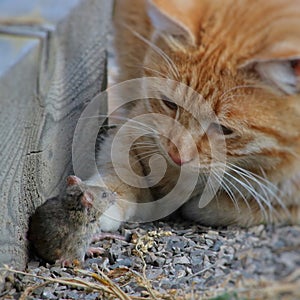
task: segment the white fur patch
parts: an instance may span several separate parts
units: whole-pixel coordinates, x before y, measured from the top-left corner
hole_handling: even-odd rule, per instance
[[[123,221],[123,215],[119,206],[115,205],[113,205],[101,216],[99,220],[99,224],[101,229],[101,231],[117,231]]]

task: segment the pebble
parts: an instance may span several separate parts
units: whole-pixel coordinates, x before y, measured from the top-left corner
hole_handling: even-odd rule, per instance
[[[183,257],[175,257],[173,261],[174,264],[177,265],[175,264],[189,265],[190,263],[190,259],[185,256],[181,256]]]
[[[242,288],[244,282],[257,282],[258,287],[261,282],[270,282],[277,281],[279,286],[281,281],[286,280],[295,270],[300,269],[300,253],[299,249],[300,233],[300,226],[290,226],[274,228],[261,225],[245,230],[235,228],[223,229],[219,231],[187,223],[166,223],[161,221],[147,224],[126,224],[120,233],[129,236],[143,237],[150,232],[153,239],[153,232],[172,231],[172,236],[154,236],[153,244],[144,255],[146,263],[146,275],[152,285],[157,291],[168,295],[168,289],[175,289],[175,294],[184,296],[191,292],[191,286],[197,294],[197,298],[207,298],[207,292],[211,290],[221,291],[225,288]],[[122,270],[119,277],[113,280],[130,296],[140,297],[148,295],[148,291],[137,283],[132,277],[128,277],[126,269],[139,273],[143,273],[144,263],[140,256],[135,251],[136,245],[133,240],[127,242],[115,240],[113,241],[107,240],[99,243],[99,247],[105,245],[109,253],[108,257],[100,257],[90,258],[85,261],[83,268],[92,271],[92,263],[108,274]],[[45,286],[34,289],[27,299],[84,299],[95,300],[99,297],[97,292],[83,290],[61,284],[50,284]],[[55,278],[71,278],[75,276],[90,281],[94,280],[74,272],[69,268],[63,268],[47,265],[43,267],[36,261],[31,261],[28,265],[28,271],[32,274]],[[16,275],[7,282],[6,286],[9,290],[7,295],[12,295],[17,298],[18,293],[33,284],[41,284],[43,280],[22,275]]]
[[[205,242],[209,247],[212,247],[214,245],[214,241],[210,239],[206,239]]]
[[[213,251],[217,252],[220,251],[221,246],[223,245],[222,241],[219,241],[219,240],[215,242],[212,248],[212,252]]]
[[[203,263],[203,257],[201,256],[191,256],[191,263],[194,265],[200,264],[199,265]]]
[[[44,299],[56,299],[56,297],[53,293],[52,290],[54,290],[50,287],[45,287],[41,295],[41,298]]]

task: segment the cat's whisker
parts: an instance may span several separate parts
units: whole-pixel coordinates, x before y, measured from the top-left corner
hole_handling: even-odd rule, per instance
[[[281,199],[276,193],[274,198],[283,210],[287,217],[290,218],[291,218],[291,214],[288,209],[287,207]],[[274,186],[275,187],[275,191],[277,191],[280,196],[280,192],[278,188],[279,187],[277,187],[273,184],[267,180],[267,176],[265,172],[261,166],[260,169],[260,170],[263,176],[262,178],[267,182],[269,182],[272,187]]]
[[[266,177],[262,177],[257,174],[243,168],[237,165],[233,164],[229,162],[227,162],[227,167],[230,166],[235,169],[248,174],[255,177],[259,180],[263,181],[264,182],[271,187],[276,191],[278,191],[278,190],[277,186],[273,184],[273,183],[266,179]]]
[[[161,49],[150,41],[144,37],[136,31],[131,28],[131,27],[124,23],[123,25],[128,29],[138,38],[145,43],[159,55],[167,64],[175,77],[175,79],[179,79],[180,78],[179,73],[176,66],[169,56]]]
[[[264,198],[250,185],[237,178],[237,177],[228,172],[225,172],[225,176],[229,177],[237,183],[242,187],[252,196],[259,206],[260,209],[263,214],[268,221],[269,217],[269,216],[267,212],[266,213],[266,209],[262,203],[262,202],[267,206],[270,211],[272,211],[273,208],[271,204]]]
[[[225,177],[221,178],[221,177],[216,171],[215,173],[212,169],[212,174],[217,180],[221,186],[222,188],[230,198],[235,207],[238,212],[240,212],[240,208],[236,199],[236,198],[228,185],[225,183],[224,178]]]
[[[277,203],[281,206],[284,211],[288,212],[288,211],[285,205],[280,198],[276,193],[277,192],[279,193],[277,186],[276,186],[265,178],[260,176],[259,175],[244,169],[238,166],[228,163],[227,166],[231,165],[233,171],[238,170],[242,173],[247,177],[257,183],[262,190],[266,192],[269,196],[270,198],[270,195],[274,201],[275,199]],[[262,174],[264,174],[264,172],[261,167]],[[271,202],[271,200],[269,197],[269,201]]]
[[[153,142],[147,141],[142,141],[140,142],[135,142],[134,145],[152,145],[156,147],[157,147],[157,144]]]
[[[212,183],[208,180],[207,182],[209,186],[209,189],[212,190],[214,195],[217,195],[218,190],[216,190]]]
[[[224,174],[225,175],[219,178],[222,179],[232,186],[238,193],[244,201],[250,212],[251,210],[251,208],[249,203],[246,197],[245,196],[235,184],[226,177],[227,172],[225,171]],[[212,170],[215,170],[215,173],[218,168],[221,168],[221,170],[225,170],[226,166],[227,168],[227,164],[219,163],[214,163],[214,167],[213,165]],[[236,199],[236,196],[235,197]]]
[[[225,176],[224,179],[227,183],[231,185],[234,190],[238,193],[246,205],[250,213],[252,213],[252,210],[248,200],[246,196],[242,193],[236,185],[227,178]]]
[[[261,182],[259,181],[251,174],[250,175],[231,167],[228,165],[227,164],[228,169],[234,172],[240,176],[249,186],[254,186],[248,181],[250,180],[254,181],[259,187],[262,191],[264,195],[267,202],[270,203],[271,203],[270,195],[268,194],[271,190]],[[265,191],[266,188],[268,192]]]
[[[137,127],[132,125],[126,124],[114,124],[113,126],[112,124],[112,129],[115,128],[119,127],[117,126],[128,128],[136,129],[138,131],[136,132],[134,131],[129,133],[131,134],[129,135],[133,134],[131,135],[135,134],[140,135],[142,131],[142,133],[144,133],[149,134],[149,135],[154,133],[151,131],[147,131],[147,129],[145,128]],[[109,125],[106,127],[110,127]]]
[[[142,153],[147,155],[139,156],[139,159],[135,161],[133,165],[131,166],[134,166],[139,162],[149,157],[151,157],[155,154],[159,154],[160,153],[156,150],[152,150],[154,151],[147,151]]]
[[[259,85],[238,85],[240,86],[236,86],[229,89],[223,93],[221,94],[220,99],[223,100],[226,95],[233,91],[235,91],[239,89],[247,88],[262,89],[263,87]]]
[[[113,116],[111,117],[110,115],[110,118],[115,118],[121,120],[130,121],[128,122],[133,122],[135,124],[142,126],[147,129],[152,131],[153,132],[157,134],[159,134],[159,132],[153,128],[148,125],[150,124],[146,124],[142,122],[126,117],[117,116]],[[127,125],[128,127],[128,123],[124,123],[126,124],[123,124],[123,126]],[[136,129],[141,129],[140,127],[136,127]]]
[[[153,134],[152,133],[148,133],[146,132],[142,134],[140,133],[142,132],[135,132],[137,133],[131,132],[127,133],[122,133],[121,135],[122,139],[127,137],[131,139],[132,140],[133,137],[136,141],[140,138],[143,137],[143,138],[148,137],[153,137]],[[132,141],[133,142],[128,142],[128,145],[132,145],[135,144],[135,141]]]
[[[226,100],[233,99],[239,97],[239,98],[244,97],[245,97],[245,95],[239,94],[233,94],[235,95],[231,95],[224,97],[226,98],[220,98],[223,99],[221,100],[225,102]]]
[[[137,145],[133,144],[133,147],[132,145],[131,150],[135,150],[142,149],[147,148],[145,149],[150,148],[157,148],[156,146],[152,145]]]
[[[150,125],[138,121],[127,117],[116,116],[97,114],[98,115],[87,117],[80,117],[79,120],[82,120],[95,118],[102,117],[106,117],[110,119],[114,119],[126,121],[135,123],[136,124],[141,126],[145,126],[143,127],[144,131],[146,129],[151,130],[151,132],[153,132],[157,134],[159,134],[159,132],[153,128],[149,126]],[[118,124],[110,125],[112,124],[104,125],[105,126],[129,126],[128,122],[123,124]],[[131,123],[132,128],[135,128],[139,130],[142,130],[142,128],[138,127],[133,127]]]
[[[144,69],[154,73],[158,75],[159,75],[164,78],[168,78],[167,74],[165,74],[159,71],[149,67],[147,67],[143,65],[137,65],[140,67]]]
[[[253,196],[257,202],[257,198],[259,198],[261,199],[263,204],[265,204],[268,208],[270,212],[269,217],[272,218],[272,212],[274,209],[274,208],[271,201],[270,202],[270,198],[268,194],[265,190],[263,186],[259,183],[258,182],[259,187],[263,194],[262,196],[259,192],[258,190],[257,192],[255,188],[244,175],[238,172],[236,172],[246,183],[249,187],[253,187],[253,189],[255,192],[256,198],[253,194]]]
[[[160,154],[156,149],[154,150],[148,151],[144,151],[139,157],[139,159],[134,162],[131,166],[132,167],[136,165],[134,164],[136,164],[142,160],[152,156],[155,154]],[[113,171],[117,165],[118,166],[119,165],[115,162],[114,161],[114,165],[110,166],[111,167],[106,166],[106,169],[111,168]]]
[[[253,181],[257,184],[259,189],[264,193],[265,199],[257,190],[256,195],[256,197],[253,195],[256,201],[260,199],[268,208],[272,212],[270,215],[270,219],[272,219],[273,214],[277,215],[277,217],[281,217],[278,211],[276,210],[272,204],[272,200],[275,200],[286,213],[288,217],[289,213],[286,207],[283,203],[281,199],[276,195],[272,189],[255,178],[254,174],[255,175],[261,179],[259,180],[265,180],[265,179],[256,174],[240,168],[241,170],[239,171],[234,169],[234,164],[232,169],[227,164],[227,167],[237,174],[242,177],[242,179],[246,181],[249,185],[253,186],[245,177]],[[274,198],[270,198],[271,195]],[[272,186],[271,182],[270,185]],[[268,180],[267,183],[269,183]]]

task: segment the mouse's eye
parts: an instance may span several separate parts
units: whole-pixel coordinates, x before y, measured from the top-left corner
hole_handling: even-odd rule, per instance
[[[214,123],[210,124],[208,131],[211,132],[217,133],[218,134],[222,134],[226,136],[233,134],[233,130],[223,125],[217,123]]]
[[[107,193],[108,192],[103,192],[102,194],[102,198],[106,198],[108,196]]]
[[[178,109],[178,107],[176,103],[167,97],[166,96],[162,96],[162,98],[161,98],[164,105],[168,107],[169,109],[174,110],[174,111]]]

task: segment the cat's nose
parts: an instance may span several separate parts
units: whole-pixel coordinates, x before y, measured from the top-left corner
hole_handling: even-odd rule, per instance
[[[183,160],[181,160],[179,153],[175,153],[171,151],[168,152],[168,153],[170,157],[173,161],[175,163],[180,166],[185,163]]]

